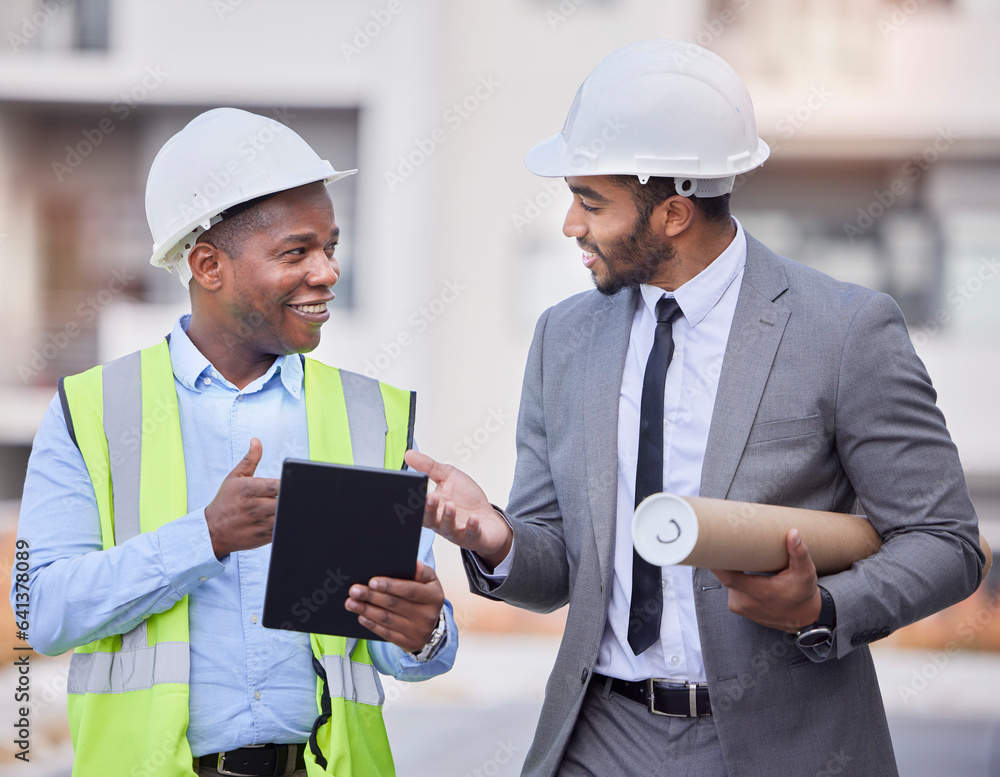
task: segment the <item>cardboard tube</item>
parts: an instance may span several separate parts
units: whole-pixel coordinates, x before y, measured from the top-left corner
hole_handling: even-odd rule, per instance
[[[883,541],[865,518],[856,515],[697,497],[683,497],[661,493],[651,495],[636,508],[632,526],[633,540],[637,553],[650,563],[662,566],[675,564],[751,572],[774,572],[785,568],[789,562],[784,539],[791,528],[797,528],[820,575],[846,570],[855,562],[871,555],[879,549]],[[980,543],[986,555],[984,578],[992,563],[991,548],[980,534]]]
[[[670,494],[653,494],[637,506],[633,521],[633,538],[636,549],[645,560],[661,566],[676,564],[752,572],[777,572],[789,564],[784,540],[788,530],[794,528],[799,530],[820,575],[846,570],[853,562],[873,554],[881,546],[881,539],[869,523],[861,516],[698,497],[680,497]]]

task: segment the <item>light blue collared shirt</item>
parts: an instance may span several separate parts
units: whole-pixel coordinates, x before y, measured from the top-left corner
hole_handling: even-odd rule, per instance
[[[309,458],[302,359],[297,354],[278,358],[265,374],[240,390],[221,376],[185,334],[190,316],[183,316],[173,327],[169,347],[178,398],[188,491],[188,514],[104,552],[94,490],[82,456],[69,436],[58,396],[52,400],[36,436],[28,466],[17,533],[30,544],[30,643],[39,653],[58,654],[101,637],[128,632],[146,616],[164,611],[185,596],[189,596],[191,653],[189,742],[194,756],[255,744],[305,742],[316,717],[316,682],[308,634],[264,628],[260,622],[271,546],[230,554],[220,562],[214,555],[204,513],[225,477],[247,453],[252,436],[261,439],[264,453],[255,475],[278,479],[284,458]],[[446,604],[447,636],[435,657],[422,664],[398,646],[376,641],[369,643],[373,661],[381,673],[408,681],[423,680],[449,670],[453,664],[458,641],[450,604]],[[433,566],[433,533],[425,529],[421,536],[419,558]]]

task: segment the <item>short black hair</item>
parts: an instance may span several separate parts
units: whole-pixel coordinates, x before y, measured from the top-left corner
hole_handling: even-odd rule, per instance
[[[673,178],[661,177],[652,177],[643,185],[635,175],[610,175],[611,181],[629,191],[638,210],[642,223],[648,221],[654,209],[668,198],[677,194]],[[731,217],[729,205],[730,193],[719,196],[707,198],[691,197],[692,202],[705,220],[714,223],[728,223]]]
[[[219,214],[223,219],[198,237],[197,242],[207,243],[233,257],[240,258],[246,237],[265,226],[267,222],[260,205],[274,194],[268,194],[233,206]]]

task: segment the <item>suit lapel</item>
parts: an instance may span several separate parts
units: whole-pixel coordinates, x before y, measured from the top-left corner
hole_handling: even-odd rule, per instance
[[[617,508],[617,439],[620,390],[637,295],[636,291],[624,291],[607,300],[607,304],[594,316],[594,334],[590,341],[586,367],[583,416],[584,424],[584,455],[588,487],[588,500],[603,581],[608,581],[612,564]]]
[[[790,311],[778,298],[787,288],[786,278],[777,256],[747,233],[747,262],[724,358],[712,417],[701,479],[701,496],[725,498],[728,493],[752,426]]]

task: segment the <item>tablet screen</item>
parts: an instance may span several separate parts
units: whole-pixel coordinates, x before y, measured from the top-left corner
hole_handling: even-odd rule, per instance
[[[414,579],[428,476],[409,470],[400,471],[287,459],[283,465],[273,535],[262,622],[265,627],[369,639],[381,639],[358,622],[357,616],[344,608],[351,584],[366,584],[373,576]]]

